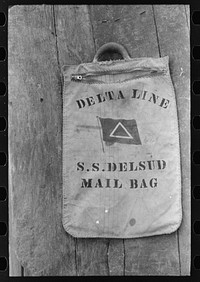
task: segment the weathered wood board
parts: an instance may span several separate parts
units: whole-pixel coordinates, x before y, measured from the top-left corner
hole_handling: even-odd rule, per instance
[[[190,223],[191,211],[190,200],[191,196],[190,189],[190,131],[189,129],[190,125],[190,72],[189,61],[190,63],[189,28],[188,13],[185,13],[185,7],[182,5],[175,5],[167,6],[155,5],[155,16],[157,20],[157,26],[159,42],[161,53],[162,56],[168,54],[170,58],[170,65],[173,83],[176,91],[178,114],[180,138],[181,156],[182,178],[182,193],[183,215],[183,220],[181,226],[177,232],[180,260],[180,271],[182,275],[188,274],[190,270],[190,233],[191,227]]]
[[[190,76],[189,43],[189,7],[182,5],[72,5],[61,6],[57,5],[34,5],[32,6],[14,6],[9,9],[9,31],[8,36],[9,58],[9,173],[10,231],[10,275],[14,276],[89,275],[190,275],[190,270],[190,161],[189,131],[190,121],[190,97],[189,80]],[[75,239],[63,230],[61,217],[62,197],[62,85],[61,66],[65,64],[77,64],[91,61],[97,49],[102,45],[112,40],[125,46],[132,57],[156,57],[168,55],[170,59],[170,68],[177,99],[178,114],[180,131],[182,178],[183,221],[178,231],[171,234],[138,239]]]

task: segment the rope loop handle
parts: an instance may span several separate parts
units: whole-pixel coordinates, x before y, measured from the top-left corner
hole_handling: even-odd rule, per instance
[[[109,55],[109,57],[113,57],[111,55],[114,53],[116,53],[120,55],[122,59],[127,59],[127,60],[131,59],[126,49],[120,44],[114,42],[110,42],[101,46],[97,51],[94,57],[93,61],[94,63],[97,62],[103,61],[103,59],[102,59],[105,54]]]

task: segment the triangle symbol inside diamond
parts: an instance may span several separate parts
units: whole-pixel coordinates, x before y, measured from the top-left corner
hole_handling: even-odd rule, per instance
[[[120,138],[133,139],[133,137],[131,135],[121,122],[118,122],[118,123],[110,134],[109,136],[111,137]]]

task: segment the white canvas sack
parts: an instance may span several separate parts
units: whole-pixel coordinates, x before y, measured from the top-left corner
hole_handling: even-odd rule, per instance
[[[181,183],[179,138],[176,101],[175,93],[170,76],[167,56],[162,58],[130,58],[126,50],[121,45],[114,43],[108,43],[100,48],[95,56],[93,62],[77,65],[63,66],[64,85],[63,94],[63,225],[66,231],[73,236],[80,237],[133,238],[163,234],[174,232],[180,225],[182,216],[181,201]],[[117,51],[123,56],[123,60],[111,61],[98,61],[102,54],[110,50]]]

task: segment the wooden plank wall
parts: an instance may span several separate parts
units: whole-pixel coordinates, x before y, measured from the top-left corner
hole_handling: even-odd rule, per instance
[[[9,31],[8,35],[9,53],[9,171],[10,247],[10,276],[71,275],[190,275],[190,165],[189,126],[190,114],[189,63],[189,7],[182,5],[119,5],[69,6],[33,5],[35,6],[14,6],[9,9]],[[91,62],[98,47],[110,41],[123,44],[128,50],[132,57],[156,57],[170,55],[170,69],[176,93],[180,131],[181,159],[183,176],[182,182],[183,221],[179,230],[169,235],[163,235],[137,239],[75,239],[65,232],[62,226],[61,216],[62,194],[62,165],[61,161],[62,153],[62,85],[61,66],[65,64],[78,64],[82,62]]]

